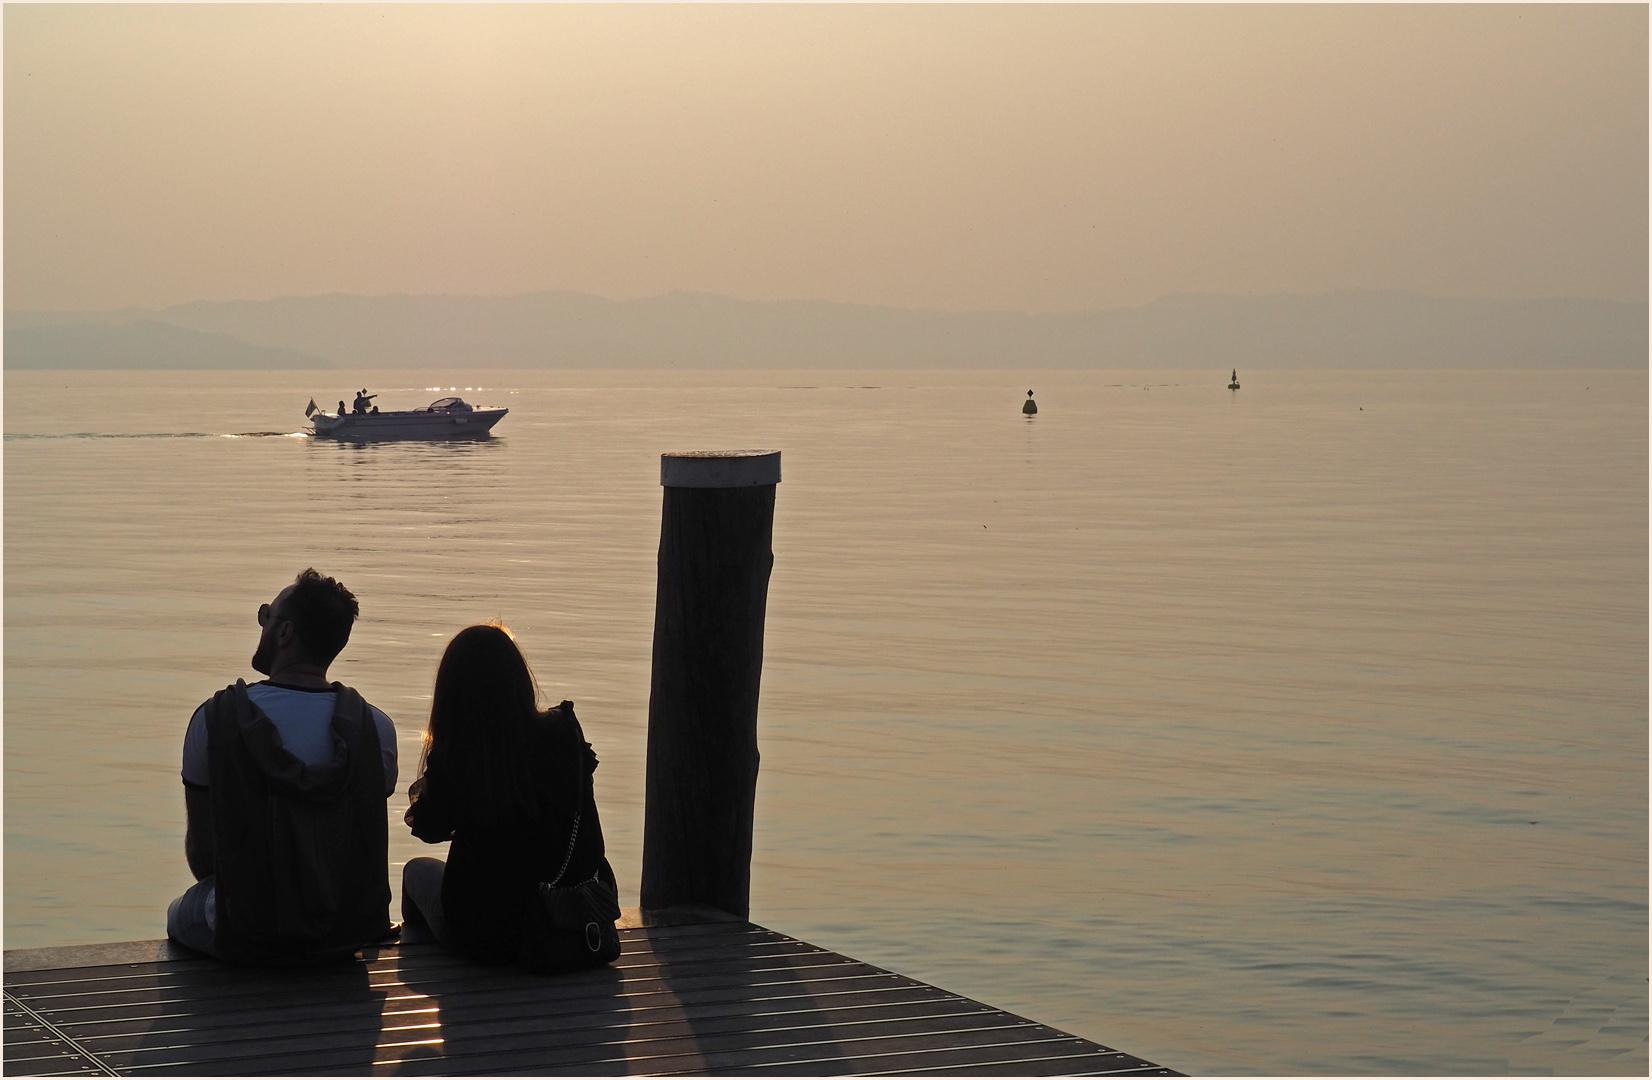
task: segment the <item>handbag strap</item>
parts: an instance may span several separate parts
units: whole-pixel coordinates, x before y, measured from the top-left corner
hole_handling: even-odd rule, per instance
[[[548,883],[554,887],[559,883],[570,865],[578,835],[585,796],[585,784],[586,780],[583,755],[577,766],[581,778],[575,815],[571,832],[563,862],[556,877]]]

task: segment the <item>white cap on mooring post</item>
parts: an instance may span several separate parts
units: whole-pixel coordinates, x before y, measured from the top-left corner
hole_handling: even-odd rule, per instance
[[[667,487],[709,489],[719,489],[774,485],[781,481],[780,466],[781,452],[777,450],[741,450],[737,451],[708,451],[665,453],[661,459],[661,485]]]

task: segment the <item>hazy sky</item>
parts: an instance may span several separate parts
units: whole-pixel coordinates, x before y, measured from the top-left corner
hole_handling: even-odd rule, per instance
[[[1065,309],[1133,305],[1172,291],[1257,292],[1381,288],[1488,297],[1577,296],[1645,300],[1648,286],[1648,16],[1646,6],[1013,6],[499,6],[5,6],[4,306],[13,309],[126,306],[323,293],[581,291],[619,298],[686,288],[754,299],[814,298],[957,309]]]

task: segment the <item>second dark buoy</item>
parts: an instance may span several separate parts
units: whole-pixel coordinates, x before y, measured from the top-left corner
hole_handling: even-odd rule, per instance
[[[1033,398],[1033,390],[1029,389],[1027,393],[1027,399],[1023,404],[1022,410],[1024,415],[1036,415],[1038,411],[1037,405]]]

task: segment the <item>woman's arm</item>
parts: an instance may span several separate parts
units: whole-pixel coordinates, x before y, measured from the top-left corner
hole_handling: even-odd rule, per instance
[[[429,772],[417,778],[409,787],[410,804],[403,819],[416,837],[427,843],[441,843],[452,839],[455,828],[448,808],[442,800],[431,793],[428,782]]]

